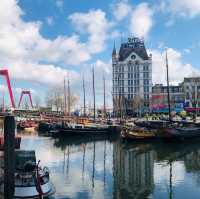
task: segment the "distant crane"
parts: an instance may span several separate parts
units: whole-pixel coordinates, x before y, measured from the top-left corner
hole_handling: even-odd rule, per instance
[[[32,108],[33,108],[32,98],[31,95],[31,91],[27,90],[22,90],[19,102],[18,107],[19,108],[21,104],[22,98],[24,95],[28,95],[29,96],[29,100]]]

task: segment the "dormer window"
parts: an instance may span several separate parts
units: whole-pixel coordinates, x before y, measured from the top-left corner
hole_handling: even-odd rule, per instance
[[[131,59],[135,60],[136,58],[137,57],[133,54],[131,57]]]

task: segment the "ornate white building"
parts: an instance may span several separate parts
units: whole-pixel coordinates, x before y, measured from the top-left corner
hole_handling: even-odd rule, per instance
[[[125,115],[129,115],[138,112],[147,112],[149,111],[151,95],[152,91],[152,55],[148,56],[143,40],[138,38],[128,38],[128,42],[122,43],[118,54],[116,51],[115,46],[114,46],[112,54],[113,81],[113,109],[115,114],[117,115],[121,114]]]

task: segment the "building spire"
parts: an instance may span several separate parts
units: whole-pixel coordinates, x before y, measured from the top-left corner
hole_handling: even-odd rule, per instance
[[[116,56],[116,49],[115,45],[115,41],[114,39],[114,44],[113,49],[112,56]]]

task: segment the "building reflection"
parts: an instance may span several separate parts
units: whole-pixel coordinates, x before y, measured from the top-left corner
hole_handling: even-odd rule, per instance
[[[185,155],[184,160],[185,168],[187,173],[191,173],[193,174],[193,178],[196,182],[196,183],[199,187],[200,183],[200,146],[197,147],[199,148],[193,148],[193,150],[189,153]]]
[[[192,153],[186,154],[186,155],[184,159],[185,167],[187,172],[191,172],[196,173],[196,172],[200,173],[200,147],[199,149],[191,152]]]
[[[119,142],[115,142],[113,148],[113,167],[114,183],[114,187],[113,194],[114,198],[118,199],[127,198],[125,199],[132,198],[137,199],[141,198],[141,199],[145,198],[150,195],[153,191],[154,187],[153,173],[154,159],[154,151],[147,145],[136,145],[138,146],[132,145],[131,147],[125,148]]]

